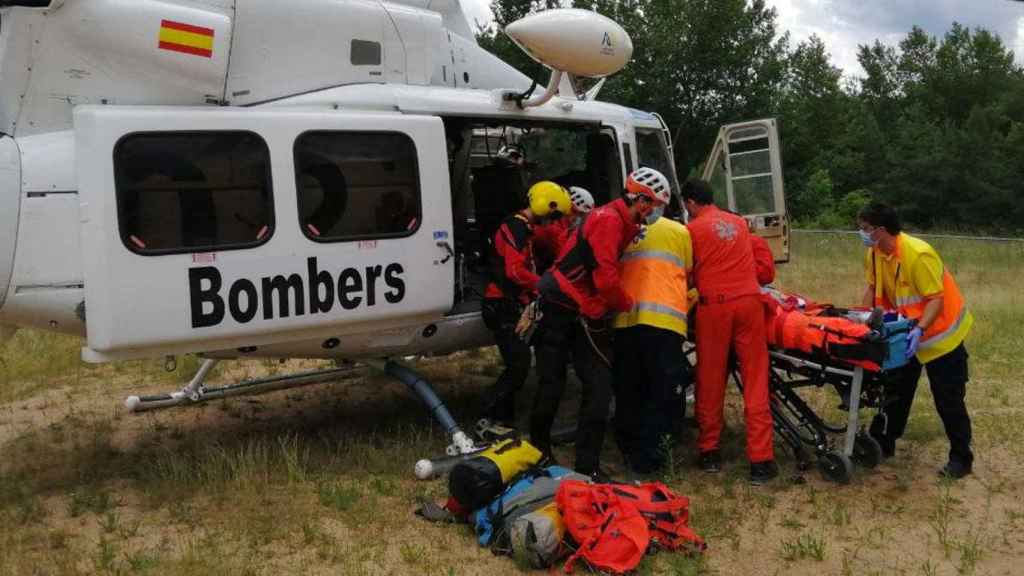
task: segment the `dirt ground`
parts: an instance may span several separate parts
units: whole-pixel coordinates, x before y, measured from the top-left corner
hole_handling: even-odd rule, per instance
[[[201,407],[131,415],[121,406],[125,395],[177,390],[197,365],[184,361],[175,374],[163,374],[157,361],[90,367],[77,362],[78,340],[21,332],[0,351],[0,574],[517,574],[525,571],[512,560],[479,548],[467,526],[429,524],[412,514],[420,499],[444,500],[444,481],[416,482],[411,471],[416,459],[441,453],[447,440],[404,386],[363,371],[330,383],[255,397],[215,401]],[[895,457],[873,470],[858,470],[850,485],[827,483],[815,469],[800,474],[788,452],[776,445],[783,476],[768,487],[752,488],[746,480],[741,404],[735,391],[728,396],[724,473],[709,477],[694,470],[692,437],[675,448],[666,482],[691,500],[691,523],[710,543],[701,559],[662,552],[644,559],[638,574],[803,575],[1016,575],[1024,572],[1024,395],[1015,365],[1023,348],[1024,298],[1014,286],[1024,260],[1018,252],[975,253],[959,246],[945,246],[979,320],[968,344],[973,356],[968,402],[975,428],[975,474],[959,482],[940,481],[934,472],[945,461],[946,439],[923,381],[908,428]],[[493,349],[421,361],[415,366],[433,382],[458,419],[472,422],[499,367]],[[784,273],[783,281],[815,297],[837,282],[856,288],[856,263],[839,279],[823,279],[814,264],[835,259],[849,247],[807,240],[799,246],[803,256]],[[321,363],[246,361],[216,371],[214,382],[311,369]],[[810,394],[811,403],[834,418],[838,397],[823,389]],[[622,472],[621,461],[610,440],[603,457],[612,475]],[[575,398],[570,394],[562,406],[570,420]],[[531,388],[522,397],[520,416],[525,416]],[[571,463],[571,448],[564,448],[560,460]]]
[[[128,392],[141,391],[128,376],[90,377],[7,404],[0,409],[5,514],[0,569],[6,573],[172,573],[208,570],[217,573],[499,574],[521,572],[511,559],[495,557],[477,547],[467,527],[428,524],[412,515],[419,497],[443,498],[445,483],[413,481],[410,468],[417,458],[440,452],[444,440],[399,384],[359,374],[344,381],[256,397],[221,401],[199,408],[129,416],[117,403]],[[943,460],[945,441],[923,393],[907,441],[901,444],[898,457],[871,471],[860,471],[848,487],[828,483],[814,470],[799,475],[792,461],[780,454],[784,477],[769,487],[753,488],[745,480],[740,406],[731,398],[725,474],[709,478],[691,469],[692,447],[678,447],[669,484],[692,499],[692,520],[711,545],[703,561],[662,553],[644,562],[641,574],[1017,574],[1024,551],[1021,448],[1003,443],[1003,434],[1017,437],[1017,428],[980,437],[975,475],[958,483],[939,482],[933,472]],[[428,360],[421,366],[457,410],[471,411],[485,388],[492,357]],[[979,428],[1016,416],[1016,410],[973,411]],[[612,472],[622,472],[617,453],[609,446],[605,455]],[[167,390],[166,385],[141,387],[145,391]],[[248,366],[251,375],[264,367]]]

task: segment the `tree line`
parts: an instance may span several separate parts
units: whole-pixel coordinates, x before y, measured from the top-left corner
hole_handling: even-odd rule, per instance
[[[896,205],[913,228],[1020,235],[1024,230],[1024,128],[1024,72],[1000,37],[984,29],[969,29],[956,23],[939,39],[914,26],[895,47],[876,42],[859,47],[858,58],[865,75],[851,78],[831,63],[825,43],[815,36],[794,45],[788,33],[779,33],[776,11],[761,0],[571,0],[572,6],[594,10],[619,22],[632,35],[634,58],[625,69],[606,81],[600,99],[661,114],[673,130],[677,167],[681,177],[699,172],[721,124],[763,117],[778,117],[790,217],[802,226],[851,227],[857,210],[872,198]],[[478,43],[541,83],[546,82],[547,73],[501,33],[499,28],[534,11],[564,6],[561,0],[493,0],[494,25],[479,29]]]

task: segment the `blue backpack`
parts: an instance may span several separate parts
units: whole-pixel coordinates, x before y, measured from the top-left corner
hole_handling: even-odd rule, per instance
[[[473,513],[470,520],[474,525],[479,544],[485,547],[499,546],[494,551],[501,552],[507,537],[506,527],[516,518],[534,511],[553,501],[559,485],[563,480],[570,479],[586,481],[590,478],[560,466],[551,466],[529,470],[512,481],[502,493],[489,504]]]

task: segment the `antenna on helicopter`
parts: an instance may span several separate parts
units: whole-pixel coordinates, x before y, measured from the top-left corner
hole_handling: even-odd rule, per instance
[[[515,44],[537,62],[552,70],[545,92],[533,95],[538,84],[535,80],[530,89],[524,92],[501,90],[497,92],[502,103],[514,102],[519,109],[540,106],[549,101],[559,90],[565,75],[581,77],[602,78],[615,74],[625,66],[631,58],[633,47],[631,39],[626,31],[617,23],[606,17],[591,11],[579,9],[553,9],[529,15],[506,26],[504,31]]]

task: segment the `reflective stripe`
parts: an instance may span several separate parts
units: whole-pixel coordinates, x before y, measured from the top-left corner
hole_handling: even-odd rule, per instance
[[[899,307],[910,306],[918,304],[924,301],[926,299],[919,296],[896,296],[896,306]]]
[[[665,305],[651,302],[639,302],[632,308],[631,312],[640,312],[642,311],[658,313],[669,315],[685,321],[687,320],[687,314]]]
[[[920,349],[926,349],[938,345],[942,340],[956,332],[959,328],[967,315],[967,309],[963,305],[957,318],[951,325],[941,332],[930,337],[920,343]]]
[[[679,257],[669,252],[656,250],[636,250],[638,251],[627,252],[623,254],[621,261],[624,262],[631,260],[643,258],[647,258],[665,261],[681,268],[685,269],[685,265]]]

